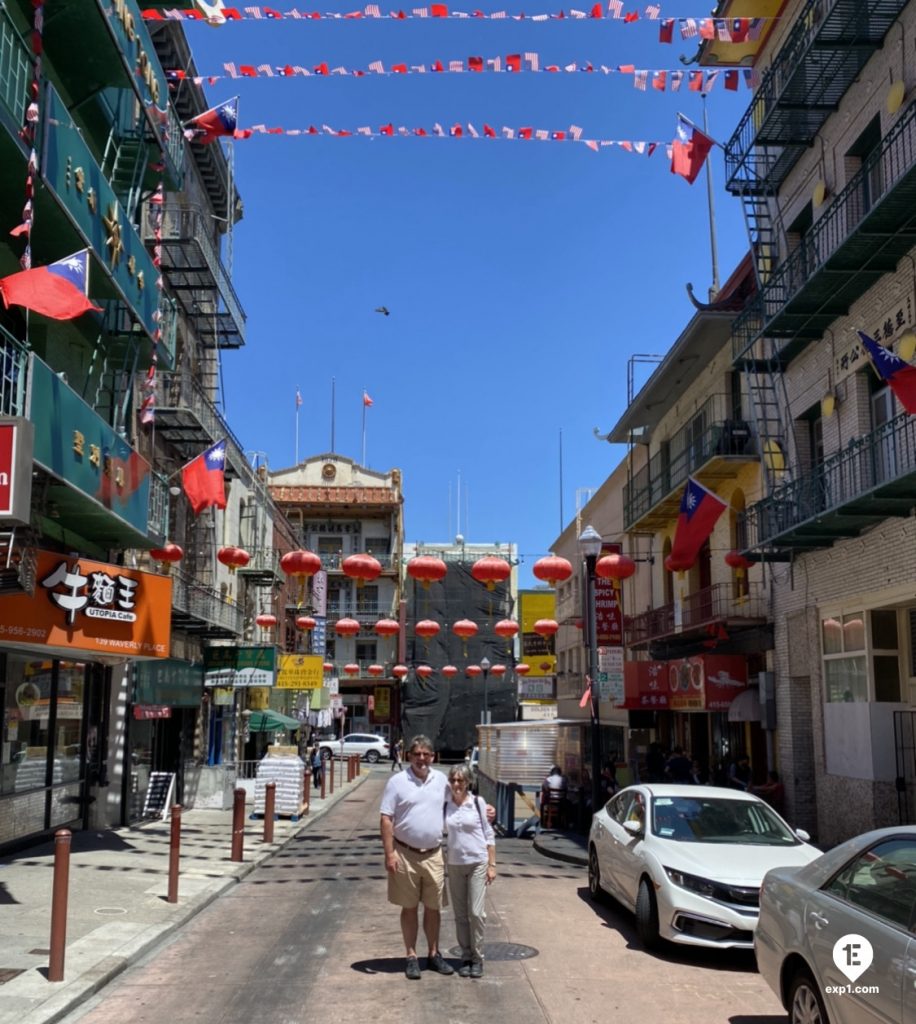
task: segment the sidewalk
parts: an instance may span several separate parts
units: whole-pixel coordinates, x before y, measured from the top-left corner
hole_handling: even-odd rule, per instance
[[[543,855],[561,861],[586,867],[588,862],[587,847],[587,837],[577,832],[560,830],[542,830],[537,833],[534,839],[534,848]]]
[[[106,832],[74,832],[71,846],[64,982],[47,982],[54,848],[50,842],[0,860],[0,899],[3,926],[0,935],[0,1024],[49,1024],[64,1017],[282,847],[370,777],[365,767],[359,777],[322,799],[312,796],[310,812],[295,823],[284,817],[275,821],[273,844],[263,844],[263,818],[251,819],[252,804],[246,806],[244,862],[231,862],[232,810],[190,810],[183,811],[178,904],[167,903],[170,822],[157,820]]]

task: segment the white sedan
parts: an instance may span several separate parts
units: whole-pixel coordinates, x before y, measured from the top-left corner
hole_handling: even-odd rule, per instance
[[[588,872],[590,893],[597,901],[606,891],[636,915],[637,932],[644,948],[657,948],[661,939],[697,946],[752,949],[762,878],[773,867],[806,865],[821,854],[807,842],[808,834],[793,831],[768,804],[757,797],[737,790],[705,786],[648,784],[628,787],[615,795],[593,817],[589,838]]]
[[[324,760],[329,760],[332,756],[338,758],[355,755],[371,763],[376,763],[390,756],[389,745],[386,738],[370,734],[349,733],[341,739],[325,739],[319,741],[321,756]]]

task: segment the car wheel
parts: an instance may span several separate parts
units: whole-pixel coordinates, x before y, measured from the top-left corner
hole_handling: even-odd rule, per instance
[[[794,976],[789,990],[788,1003],[790,1024],[829,1024],[829,1020],[825,1006],[817,984],[807,970],[802,970]]]
[[[648,950],[653,950],[659,947],[660,941],[657,902],[650,881],[644,878],[640,883],[636,905],[636,923],[638,936],[643,946]]]
[[[365,760],[370,763],[374,764],[379,762],[380,758],[378,751],[370,750],[365,755]]]
[[[597,853],[593,846],[589,851],[588,866],[588,885],[590,898],[595,902],[604,902],[605,898],[605,893],[600,884],[600,868]]]
[[[329,761],[332,756],[331,750],[326,747],[322,747],[320,753],[323,761]]]

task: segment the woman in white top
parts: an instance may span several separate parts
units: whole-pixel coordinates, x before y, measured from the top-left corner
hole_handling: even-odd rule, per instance
[[[485,890],[496,877],[494,831],[485,817],[486,803],[470,792],[470,772],[466,765],[456,765],[449,772],[450,794],[443,807],[444,826],[447,833],[447,858],[449,887],[463,963],[457,974],[462,977],[481,978],[483,973],[483,945],[485,914]]]

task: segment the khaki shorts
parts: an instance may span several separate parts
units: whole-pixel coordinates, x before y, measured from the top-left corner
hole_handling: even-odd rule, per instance
[[[448,905],[445,883],[445,864],[442,850],[438,849],[426,854],[419,854],[395,840],[395,850],[398,854],[401,862],[397,871],[388,874],[388,901],[403,908],[415,908],[422,902],[427,909],[438,910]]]

